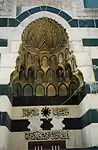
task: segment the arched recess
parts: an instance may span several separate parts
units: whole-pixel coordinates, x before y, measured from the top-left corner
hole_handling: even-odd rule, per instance
[[[49,62],[50,68],[55,69],[57,66],[57,56],[56,55],[52,55],[49,59]]]
[[[66,85],[62,83],[62,84],[59,85],[58,90],[58,95],[61,96],[67,96],[68,94],[68,89]]]
[[[27,84],[23,87],[23,96],[33,96],[33,89],[31,85]]]
[[[58,61],[59,63],[63,63],[64,61],[64,55],[61,51],[58,56]]]
[[[59,65],[56,71],[56,75],[58,80],[60,80],[60,81],[64,79],[64,69],[60,66]]]
[[[34,80],[34,70],[31,66],[29,69],[28,67],[27,78],[29,82],[33,82]]]
[[[19,80],[24,81],[26,78],[25,66],[23,65],[20,66],[19,76]]]
[[[78,86],[75,82],[71,82],[69,86],[69,95],[77,95],[78,90]]]
[[[48,69],[50,70],[47,70],[46,75],[46,80],[47,82],[51,82],[55,80],[55,73],[52,69]]]
[[[45,89],[43,85],[39,84],[35,87],[35,95],[38,96],[45,96]]]
[[[40,69],[36,72],[36,76],[37,82],[42,82],[40,83],[44,82],[45,74],[43,70],[41,69]]]
[[[22,88],[20,83],[17,83],[13,85],[13,96],[22,96]]]
[[[40,57],[36,55],[32,58],[33,62],[31,63],[37,67],[41,66],[40,65]]]
[[[32,56],[30,52],[28,52],[26,56],[26,61],[32,63]]]
[[[78,77],[74,75],[72,77],[72,82],[76,83],[79,88],[80,82],[80,81]],[[80,80],[82,77],[81,75],[81,77]]]
[[[69,63],[68,62],[65,66],[65,79],[67,80],[71,80],[72,76],[72,72],[71,67]]]
[[[47,56],[43,56],[41,60],[41,67],[45,73],[49,68],[49,64],[48,57]]]
[[[56,88],[53,84],[49,84],[47,88],[46,89],[47,96],[56,96]]]

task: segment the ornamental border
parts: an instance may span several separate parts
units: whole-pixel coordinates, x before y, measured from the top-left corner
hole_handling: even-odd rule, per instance
[[[50,131],[52,130],[47,131],[43,130],[45,131],[38,131],[32,132],[28,131],[30,132],[25,132],[25,139],[28,141],[47,141],[45,140],[50,141],[55,141],[62,140],[62,141],[70,139],[69,132],[70,131],[63,131],[65,130],[61,131],[63,130],[59,131],[60,130],[56,131]]]

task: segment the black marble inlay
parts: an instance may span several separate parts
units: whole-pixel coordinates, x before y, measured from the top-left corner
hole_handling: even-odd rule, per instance
[[[12,120],[11,123],[11,131],[14,132],[25,131],[29,131],[29,129],[27,128],[30,123],[28,120]]]
[[[52,127],[53,129],[53,125],[51,123],[52,119],[40,119],[42,122],[43,120],[43,122],[40,127],[44,130],[51,130]]]
[[[94,24],[94,20],[93,19],[89,19],[85,20],[87,19],[84,20],[80,19],[82,20],[79,20],[79,27],[95,27]]]
[[[87,39],[82,39],[83,46],[98,46],[98,38],[89,38]]]
[[[6,84],[4,85],[0,85],[0,95],[8,95],[8,85]]]
[[[32,8],[27,11],[31,14],[33,14],[41,11],[41,8],[39,7],[34,7],[36,8]]]
[[[94,72],[95,80],[98,81],[98,68],[94,69]],[[98,88],[96,89],[97,91],[98,89]]]
[[[68,22],[71,27],[78,27],[78,19],[72,19],[72,20]]]
[[[81,119],[79,118],[63,118],[65,119],[61,122],[66,126],[62,129],[65,130],[71,130],[69,129],[76,130],[74,129],[78,130],[76,129],[82,129],[81,123]]]
[[[73,18],[72,17],[65,13],[66,12],[60,11],[59,15],[67,21],[69,21]]]
[[[0,27],[7,27],[8,25],[8,18],[0,18]]]
[[[30,15],[26,10],[25,12],[24,12],[17,17],[16,19],[20,21],[21,22]]]
[[[91,121],[91,117],[90,110],[88,110],[81,118],[81,124],[82,128],[86,127],[86,126],[90,125]]]
[[[0,47],[7,47],[8,45],[8,40],[6,39],[0,39]]]
[[[62,130],[75,130],[82,129],[87,126],[91,124],[92,123],[98,123],[98,113],[97,109],[89,109],[82,117],[78,118],[63,118],[65,119],[61,122],[66,126],[62,128],[64,129]],[[5,126],[12,132],[16,132],[29,131],[28,126],[30,123],[27,119],[21,120],[23,119],[19,120],[11,120],[11,119],[8,114],[7,112],[0,112],[0,126]],[[46,119],[39,119],[42,121],[41,128],[44,130],[51,130],[53,127],[52,122],[51,124],[52,119],[48,119],[48,118]]]
[[[97,29],[98,27],[98,19],[95,19],[95,25]]]
[[[47,7],[48,6],[41,6],[41,10],[44,11],[46,11]]]
[[[27,96],[23,96],[19,97],[13,97],[12,104],[12,106],[17,106],[15,107],[22,106],[33,106],[42,105],[40,106],[47,105],[60,105],[62,104],[67,105],[71,104],[69,105],[78,105],[80,102],[81,97],[77,96],[73,96],[69,101],[67,101],[68,97],[60,96],[62,97],[58,96],[53,97],[51,96],[52,97],[44,96],[31,96],[33,97]]]
[[[46,12],[47,11],[51,12],[57,14],[61,11],[58,9],[53,7],[47,6]]]
[[[17,27],[20,23],[20,22],[13,18],[9,18],[9,22],[8,26],[11,27]]]
[[[98,66],[98,59],[92,59],[92,61],[93,65],[94,65]]]
[[[2,126],[6,126],[10,131],[11,127],[11,120],[7,112],[0,112],[0,125]]]

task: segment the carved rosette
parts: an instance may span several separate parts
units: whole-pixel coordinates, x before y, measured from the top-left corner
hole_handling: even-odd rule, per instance
[[[20,46],[19,51],[19,55],[16,60],[16,66],[10,77],[10,87],[12,95],[17,96],[34,96],[32,95],[41,96],[57,96],[55,95],[64,96],[69,96],[84,85],[84,81],[83,76],[80,70],[77,69],[76,59],[71,50],[70,52],[69,40],[68,35],[65,29],[53,19],[43,17],[30,23],[23,32],[22,35],[21,40],[22,38],[22,43]]]

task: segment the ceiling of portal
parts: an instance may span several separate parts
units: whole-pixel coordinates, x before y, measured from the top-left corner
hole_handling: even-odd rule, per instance
[[[74,92],[79,88],[81,88],[84,84],[83,76],[81,72],[77,67],[76,59],[71,50],[70,51],[69,40],[68,35],[65,29],[53,19],[44,17],[30,23],[23,32],[21,38],[22,42],[19,49],[19,55],[16,60],[16,66],[10,77],[10,87],[13,95],[17,95],[15,96],[22,95],[28,95],[45,96],[45,95],[50,96],[54,96],[58,95],[61,96],[66,96],[70,95]],[[30,90],[31,88],[31,92],[30,94]]]

